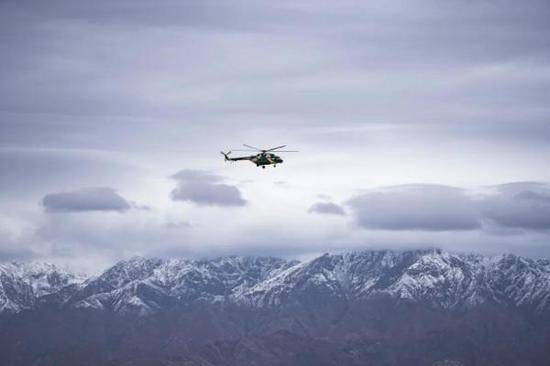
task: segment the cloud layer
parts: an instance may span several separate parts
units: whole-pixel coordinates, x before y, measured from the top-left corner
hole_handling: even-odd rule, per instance
[[[113,211],[122,212],[130,209],[130,204],[112,188],[98,187],[86,188],[71,192],[53,193],[45,195],[42,201],[43,205],[47,211],[56,212],[73,212],[96,211]]]
[[[392,230],[421,230],[436,231],[459,230],[473,230],[480,226],[475,205],[466,195],[463,190],[448,186],[419,184],[413,185],[391,187],[358,195],[348,202],[354,213],[358,224],[366,228]]]
[[[502,185],[495,187],[498,193],[484,199],[481,203],[481,211],[482,217],[504,227],[537,230],[550,230],[550,186],[540,183],[520,182],[516,183]]]
[[[220,183],[223,179],[223,177],[206,172],[197,170],[183,170],[170,177],[178,182],[177,186],[171,193],[171,198],[176,201],[187,201],[204,206],[242,206],[246,205],[246,201],[242,196],[241,192],[236,186]]]
[[[491,187],[491,191],[476,195],[470,191],[448,186],[423,184],[388,187],[372,190],[358,195],[347,202],[353,212],[357,224],[365,228],[373,229],[394,230],[456,231],[480,229],[485,222],[502,227],[529,230],[550,230],[550,186],[542,183],[520,182]]]
[[[340,206],[334,203],[330,202],[316,202],[309,208],[308,212],[311,213],[327,214],[338,215],[345,215],[345,213],[344,209]]]

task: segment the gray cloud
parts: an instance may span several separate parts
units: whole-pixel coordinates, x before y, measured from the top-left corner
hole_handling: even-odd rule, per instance
[[[480,202],[482,212],[484,217],[503,227],[539,230],[550,230],[550,186],[542,183],[526,182],[519,182],[517,183],[507,184],[494,187],[499,193],[489,196]]]
[[[131,207],[129,203],[113,189],[102,187],[94,187],[92,188],[84,188],[76,191],[70,192],[54,193],[48,194],[43,198],[42,203],[47,211],[56,212],[72,212],[95,211],[115,211],[122,212],[127,210]]]
[[[466,190],[447,186],[422,184],[380,188],[359,195],[351,199],[348,203],[352,209],[357,223],[363,227],[372,229],[446,231],[483,229],[486,233],[504,235],[521,233],[514,229],[535,230],[550,230],[550,185],[536,182],[516,182],[489,187],[490,192],[474,196]]]
[[[220,183],[223,179],[223,177],[207,172],[196,170],[183,170],[170,177],[178,181],[178,185],[171,193],[171,198],[176,201],[187,201],[192,202],[198,205],[209,206],[242,206],[246,205],[246,201],[242,196],[240,191],[236,186]]]
[[[309,214],[310,213],[329,214],[338,215],[345,215],[345,213],[344,209],[340,206],[334,203],[330,202],[315,202],[308,210]]]
[[[419,230],[436,231],[459,230],[473,230],[481,227],[476,207],[472,200],[466,196],[465,191],[457,188],[440,185],[418,184],[390,187],[364,193],[353,198],[347,203],[353,211],[357,223],[363,227],[373,229],[398,230]]]

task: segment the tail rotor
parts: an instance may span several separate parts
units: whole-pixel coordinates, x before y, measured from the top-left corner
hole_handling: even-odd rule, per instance
[[[226,153],[225,154],[222,150],[220,153],[224,156],[224,160],[227,161],[231,160],[230,159],[229,156],[231,152],[232,151],[230,151]]]

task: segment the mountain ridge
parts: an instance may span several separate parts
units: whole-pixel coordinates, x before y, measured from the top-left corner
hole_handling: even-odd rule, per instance
[[[73,274],[50,264],[14,263],[0,265],[0,314],[32,310],[49,301],[63,307],[102,310],[122,313],[151,314],[171,306],[195,303],[230,303],[248,307],[271,308],[302,301],[300,297],[305,293],[350,302],[359,301],[378,296],[388,296],[398,300],[418,302],[437,308],[458,309],[471,307],[489,302],[505,306],[524,307],[542,314],[550,310],[550,266],[546,260],[535,260],[510,254],[490,256],[444,252],[438,248],[406,251],[376,250],[357,251],[338,254],[325,254],[303,262],[272,257],[253,257],[229,256],[210,259],[193,259],[177,258],[167,259],[136,257],[118,262],[97,276],[87,278]]]
[[[407,251],[360,251],[337,254],[326,254],[301,262],[269,257],[221,257],[213,259],[183,259],[133,258],[119,262],[99,275],[87,278],[75,277],[49,265],[14,264],[0,267],[0,303],[6,311],[0,313],[0,364],[13,366],[33,364],[43,366],[96,365],[196,365],[201,366],[278,365],[446,365],[548,365],[550,342],[550,268],[548,261],[505,255],[489,257],[476,254],[459,254],[430,249]]]

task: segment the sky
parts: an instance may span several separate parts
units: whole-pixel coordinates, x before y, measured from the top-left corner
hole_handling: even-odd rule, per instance
[[[546,1],[470,0],[300,1],[3,1],[0,9],[0,261],[44,260],[93,272],[131,256],[204,257],[223,255],[269,255],[301,259],[327,252],[383,248],[400,249],[435,247],[453,251],[493,254],[509,252],[532,257],[550,257],[550,21],[550,4]],[[243,143],[266,148],[283,145],[300,153],[281,153],[284,164],[261,170],[249,162],[226,163],[218,152],[241,148]]]

